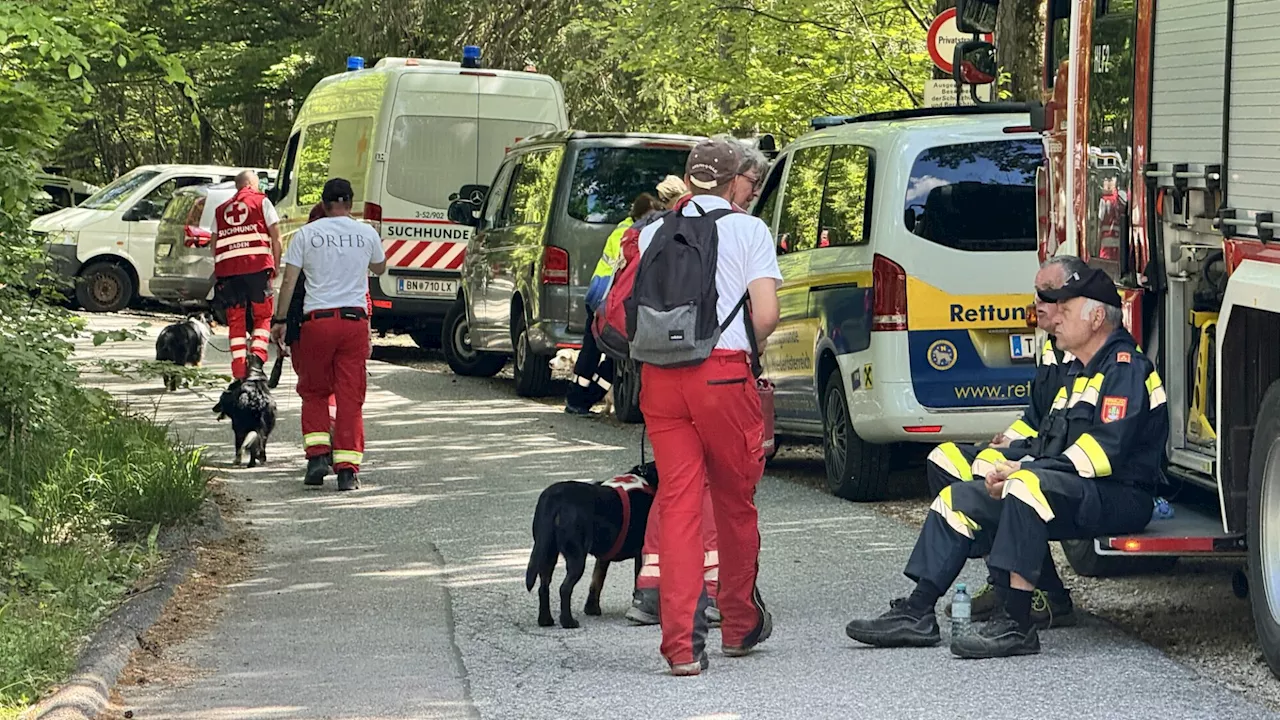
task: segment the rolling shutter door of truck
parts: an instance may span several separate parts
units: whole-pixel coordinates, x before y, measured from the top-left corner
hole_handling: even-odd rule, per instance
[[[1202,170],[1204,166],[1221,163],[1223,127],[1222,123],[1227,29],[1227,0],[1163,0],[1158,5],[1155,20],[1154,58],[1152,80],[1151,161],[1163,164],[1188,163],[1193,171]]]
[[[1227,169],[1227,205],[1240,211],[1240,217],[1247,217],[1258,211],[1280,212],[1280,105],[1276,94],[1280,84],[1280,57],[1275,48],[1276,38],[1280,36],[1280,0],[1235,0],[1232,37],[1229,45],[1232,54]],[[1241,225],[1236,228],[1251,235],[1254,229],[1249,225]]]

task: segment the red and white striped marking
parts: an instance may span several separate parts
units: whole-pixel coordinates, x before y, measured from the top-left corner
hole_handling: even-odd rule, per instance
[[[411,240],[384,240],[383,244],[388,266],[402,268],[456,270],[462,265],[465,254],[466,242]]]

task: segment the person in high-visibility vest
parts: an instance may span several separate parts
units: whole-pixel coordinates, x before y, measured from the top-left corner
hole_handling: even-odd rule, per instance
[[[232,375],[238,379],[246,378],[251,364],[259,374],[267,359],[270,336],[270,322],[274,309],[271,286],[282,253],[278,214],[265,194],[260,191],[258,174],[251,170],[243,170],[235,178],[237,193],[215,209],[214,243],[215,285],[213,305],[225,310],[229,333],[229,347],[232,358]]]

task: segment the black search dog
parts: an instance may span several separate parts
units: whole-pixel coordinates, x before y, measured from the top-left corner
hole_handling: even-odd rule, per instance
[[[536,579],[540,580],[538,625],[548,627],[555,623],[550,611],[549,586],[559,555],[565,556],[567,575],[560,587],[560,626],[569,629],[580,627],[571,612],[572,592],[584,573],[588,553],[597,558],[584,611],[587,615],[600,616],[600,596],[609,563],[634,558],[636,577],[641,569],[641,555],[647,522],[658,484],[658,475],[653,461],[631,468],[628,473],[603,482],[562,481],[552,484],[540,494],[533,519],[533,546],[526,574],[526,589],[532,591]]]
[[[213,409],[219,420],[230,417],[234,435],[235,449],[235,465],[241,465],[243,449],[249,452],[249,469],[267,462],[266,448],[269,437],[276,424],[277,406],[268,386],[268,380],[254,362],[248,377],[232,381],[222,393],[219,400]]]
[[[202,365],[206,345],[212,334],[212,316],[206,312],[190,314],[185,320],[166,326],[157,336],[155,360],[159,362],[167,362],[184,367],[198,367]],[[170,391],[177,390],[181,377],[176,373],[164,372],[163,377],[166,389]]]

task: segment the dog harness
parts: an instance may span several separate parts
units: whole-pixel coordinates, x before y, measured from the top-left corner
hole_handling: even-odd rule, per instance
[[[629,530],[631,515],[630,491],[637,490],[649,495],[654,495],[654,488],[641,476],[629,473],[613,477],[600,483],[606,487],[611,487],[617,492],[622,506],[622,516],[621,529],[610,550],[598,559],[606,562],[610,561],[621,551],[624,544]]]

